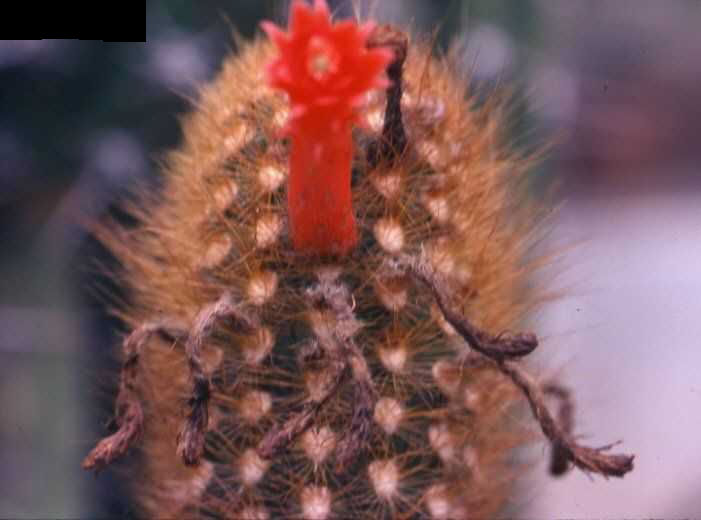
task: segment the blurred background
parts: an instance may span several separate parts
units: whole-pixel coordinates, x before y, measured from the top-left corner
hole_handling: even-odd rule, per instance
[[[533,316],[533,328],[545,339],[534,367],[543,376],[556,375],[575,388],[578,431],[593,446],[622,438],[624,451],[637,453],[636,470],[624,479],[607,482],[575,472],[555,481],[546,475],[546,444],[536,445],[533,458],[542,461],[526,482],[515,506],[526,518],[701,517],[701,453],[697,442],[701,404],[701,349],[697,348],[701,330],[701,97],[701,3],[696,0],[519,0],[375,0],[376,19],[412,24],[418,32],[435,32],[439,48],[458,43],[461,63],[487,89],[499,84],[515,85],[514,135],[522,145],[557,138],[549,159],[533,174],[537,191],[557,183],[562,201],[543,249],[564,251],[543,280],[564,295]],[[81,223],[104,216],[135,181],[156,179],[160,156],[179,142],[178,115],[185,112],[196,85],[213,77],[223,57],[235,47],[232,30],[250,38],[264,17],[282,21],[287,6],[275,0],[151,0],[147,2],[147,43],[107,43],[71,40],[0,41],[0,518],[99,518],[132,516],[129,498],[116,475],[108,470],[96,478],[82,471],[79,464],[108,419],[113,387],[104,374],[115,368],[114,353],[119,324],[109,319],[96,293],[110,286],[96,274],[95,263],[106,260]],[[351,0],[329,1],[342,16],[352,14]]]

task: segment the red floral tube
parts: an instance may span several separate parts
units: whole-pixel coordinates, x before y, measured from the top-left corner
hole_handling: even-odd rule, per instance
[[[316,0],[312,8],[300,0],[292,5],[289,33],[268,22],[263,23],[263,28],[278,47],[279,55],[269,66],[269,84],[288,93],[291,109],[291,116],[285,130],[291,139],[290,170],[288,185],[288,209],[292,242],[296,250],[319,254],[345,254],[357,244],[357,234],[350,186],[351,164],[353,155],[352,128],[360,119],[358,110],[368,89],[386,86],[383,72],[393,56],[389,49],[367,49],[366,42],[373,28],[372,24],[358,25],[350,20],[332,24],[326,0]]]

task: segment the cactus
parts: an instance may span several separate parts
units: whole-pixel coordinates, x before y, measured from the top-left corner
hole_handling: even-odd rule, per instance
[[[531,161],[511,150],[505,138],[502,104],[496,96],[481,106],[465,96],[466,84],[446,59],[433,58],[428,45],[411,41],[395,27],[332,23],[324,0],[311,5],[295,1],[289,34],[270,24],[263,25],[272,42],[258,38],[225,62],[217,80],[203,88],[195,111],[185,119],[183,146],[169,155],[160,193],[145,192],[127,208],[138,225],[105,225],[97,234],[121,262],[120,280],[130,291],[130,302],[118,314],[133,331],[124,339],[124,362],[116,408],[116,432],[102,440],[84,461],[84,468],[100,469],[135,446],[140,449],[133,480],[138,502],[147,517],[268,518],[480,518],[495,515],[506,502],[519,469],[512,454],[530,438],[514,414],[528,402],[541,429],[553,446],[553,472],[573,466],[607,476],[621,476],[632,468],[632,458],[578,445],[572,435],[571,407],[566,390],[554,384],[538,385],[517,362],[538,346],[534,334],[504,333],[518,327],[539,296],[527,283],[534,266],[523,259],[537,229],[536,213],[524,203],[522,181]],[[558,418],[544,404],[548,393],[562,402]]]

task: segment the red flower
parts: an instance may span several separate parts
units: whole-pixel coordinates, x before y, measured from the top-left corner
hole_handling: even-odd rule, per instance
[[[279,56],[269,65],[268,80],[270,85],[288,93],[292,113],[285,129],[292,141],[288,190],[288,207],[292,240],[296,249],[317,253],[345,253],[358,242],[351,202],[350,177],[352,154],[351,128],[359,119],[358,109],[362,104],[364,95],[368,90],[388,85],[382,73],[393,57],[389,49],[367,49],[366,42],[374,27],[372,23],[358,25],[352,21],[333,23],[325,0],[315,0],[313,8],[300,0],[292,3],[290,28],[287,33],[268,21],[261,25],[278,48]]]

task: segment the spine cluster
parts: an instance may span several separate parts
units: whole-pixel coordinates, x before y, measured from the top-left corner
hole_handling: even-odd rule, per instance
[[[226,62],[218,78],[202,90],[199,108],[185,120],[183,146],[170,155],[160,195],[145,194],[130,210],[139,223],[135,227],[107,226],[100,236],[122,264],[121,280],[131,291],[131,304],[118,310],[132,331],[124,340],[124,366],[116,410],[116,431],[97,445],[83,465],[98,470],[134,447],[139,450],[134,489],[144,513],[151,517],[252,518],[481,518],[495,515],[509,498],[517,470],[512,455],[529,438],[516,414],[527,401],[541,430],[553,445],[557,472],[574,466],[607,476],[621,476],[632,468],[632,458],[582,446],[574,441],[568,392],[556,384],[538,385],[518,361],[539,345],[534,334],[513,334],[537,300],[527,282],[534,267],[523,261],[536,229],[518,186],[529,164],[506,146],[498,100],[475,106],[448,61],[432,57],[429,49],[389,27],[363,30],[357,55],[374,56],[377,69],[363,80],[377,86],[377,73],[385,68],[390,82],[368,94],[349,96],[350,122],[366,121],[351,132],[352,124],[330,137],[310,133],[309,114],[264,84],[267,73],[259,64],[281,59],[280,49],[256,40]],[[319,199],[311,217],[296,214],[293,175],[303,179],[300,193],[325,193],[327,171],[346,177],[354,234],[329,230],[335,224]],[[351,22],[329,26],[324,1],[310,7],[295,2],[291,35],[305,19],[323,27],[321,39],[307,33],[307,48],[325,50],[320,62],[311,60],[312,71],[355,74],[326,47],[329,30],[357,31]],[[342,166],[314,148],[342,139],[350,143]],[[292,45],[290,37],[269,25],[266,30],[278,46]],[[298,88],[278,60],[271,73]],[[559,415],[546,407],[546,395],[561,403]],[[307,54],[300,65],[310,70]],[[330,247],[327,237],[341,237]]]

